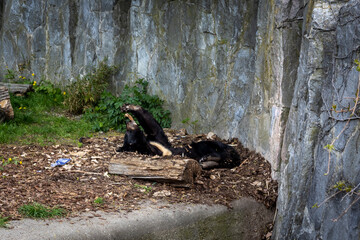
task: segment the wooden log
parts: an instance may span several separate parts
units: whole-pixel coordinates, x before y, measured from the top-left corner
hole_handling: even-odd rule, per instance
[[[20,95],[23,95],[28,92],[32,90],[32,84],[24,84],[6,83],[0,82],[0,86],[7,87],[9,90],[9,92]]]
[[[6,87],[1,87],[0,85],[0,100],[9,99],[10,97],[8,90]]]
[[[199,176],[201,172],[202,168],[197,161],[192,159],[170,158],[153,158],[149,156],[128,156],[124,157],[122,153],[122,156],[116,155],[112,158],[109,164],[109,173],[112,174],[126,175],[126,176],[137,179],[144,179],[153,181],[175,183],[179,185],[193,184],[196,180],[197,176]]]
[[[14,117],[14,113],[10,100],[10,98],[8,90],[6,87],[1,87],[0,85],[0,123],[6,120],[15,118]]]

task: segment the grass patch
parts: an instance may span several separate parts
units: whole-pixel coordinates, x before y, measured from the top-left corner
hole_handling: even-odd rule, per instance
[[[8,217],[2,217],[0,214],[0,228],[5,228],[7,227],[6,223],[7,225]]]
[[[98,197],[94,200],[94,204],[97,205],[103,205],[104,203],[104,199],[102,197]]]
[[[46,80],[42,80],[40,84],[35,81],[34,74],[31,82],[35,91],[29,93],[25,96],[15,96],[10,94],[11,103],[14,110],[15,118],[7,122],[0,124],[0,144],[34,144],[39,145],[62,144],[78,144],[79,137],[91,137],[94,132],[108,132],[109,130],[126,131],[126,122],[121,107],[125,103],[130,104],[139,105],[149,111],[160,124],[164,128],[171,127],[171,122],[170,111],[163,109],[164,101],[157,96],[148,94],[148,82],[143,79],[139,79],[134,86],[126,85],[121,94],[117,97],[106,91],[110,78],[118,69],[114,66],[108,66],[105,59],[87,75],[77,77],[75,82],[65,88],[67,90],[62,90]],[[8,78],[13,80],[13,71],[8,70]],[[24,77],[18,76],[24,81],[31,80]],[[84,114],[75,117],[73,114]]]
[[[47,218],[62,217],[66,215],[66,210],[65,210],[61,208],[49,208],[41,204],[35,202],[31,204],[27,204],[22,206],[18,209],[19,213],[26,217],[33,218]]]
[[[15,96],[10,94],[11,101],[14,111],[15,118],[7,122],[0,124],[0,144],[34,144],[39,145],[62,144],[78,144],[79,137],[91,137],[94,132],[108,132],[109,130],[126,131],[126,124],[123,111],[121,113],[121,106],[126,103],[130,104],[139,105],[148,110],[160,124],[163,128],[167,128],[171,126],[171,122],[170,111],[163,109],[164,101],[157,96],[148,94],[148,82],[140,78],[133,86],[126,85],[120,96],[116,97],[106,91],[103,92],[100,98],[94,107],[88,107],[83,116],[75,116],[69,113],[71,110],[66,102],[69,98],[70,92],[61,91],[50,83],[44,82],[39,85],[34,85],[35,92],[31,92],[25,96]]]
[[[51,94],[49,92],[41,91],[37,91],[31,93],[26,96],[17,96],[11,95],[11,101],[14,111],[15,118],[13,120],[0,124],[0,143],[7,144],[13,143],[20,144],[38,144],[42,145],[65,142],[76,142],[77,139],[82,136],[88,136],[92,126],[86,121],[81,119],[77,120],[65,117],[66,111],[63,104],[63,97],[61,91]]]

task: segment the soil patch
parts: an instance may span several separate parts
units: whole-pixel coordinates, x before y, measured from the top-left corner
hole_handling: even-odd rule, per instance
[[[32,146],[0,145],[0,156],[7,161],[10,157],[13,161],[5,166],[0,163],[0,214],[14,219],[21,219],[18,209],[21,205],[33,202],[38,202],[50,207],[58,206],[67,210],[71,216],[84,211],[100,210],[112,212],[117,211],[129,211],[141,208],[141,200],[149,200],[155,203],[164,200],[171,203],[183,203],[222,204],[231,207],[230,202],[243,196],[250,197],[263,204],[268,208],[274,208],[277,196],[277,182],[272,180],[270,164],[260,155],[243,147],[241,143],[236,139],[228,141],[216,139],[233,146],[239,153],[243,161],[241,165],[232,169],[218,169],[203,171],[196,183],[190,188],[177,187],[170,184],[135,180],[124,176],[112,175],[107,174],[109,161],[114,155],[118,157],[130,155],[137,157],[137,153],[117,153],[115,149],[123,143],[123,134],[109,137],[101,136],[85,139],[81,147],[66,145],[40,146]],[[184,146],[192,141],[206,140],[206,135],[183,135],[178,131],[165,129],[171,143],[177,147]],[[71,158],[70,162],[64,166],[53,167],[49,166],[60,158]],[[104,204],[94,203],[95,198],[103,198]]]

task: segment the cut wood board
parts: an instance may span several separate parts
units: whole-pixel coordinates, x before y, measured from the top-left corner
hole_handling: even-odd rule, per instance
[[[109,173],[114,174],[125,175],[132,178],[174,183],[183,184],[191,184],[195,182],[198,175],[200,175],[202,169],[198,162],[192,159],[185,159],[163,158],[154,158],[145,156],[143,157],[136,157],[132,156],[126,157],[115,156],[111,160],[109,164]]]
[[[1,100],[10,99],[10,96],[7,88],[2,86],[0,86],[0,102]]]
[[[6,83],[0,82],[0,86],[4,86],[8,88],[9,92],[16,94],[20,94],[22,95],[26,93],[27,92],[32,90],[32,84],[24,84]]]
[[[0,86],[0,122],[2,122],[5,120],[14,118],[14,114],[12,106],[10,101],[10,97],[7,88],[3,86]]]

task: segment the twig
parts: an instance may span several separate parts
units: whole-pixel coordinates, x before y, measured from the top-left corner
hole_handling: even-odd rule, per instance
[[[248,161],[248,158],[244,160],[239,166],[240,167],[246,162]]]
[[[360,185],[360,183],[355,187],[351,190],[352,191],[347,192],[347,194],[343,196],[344,197],[340,200],[343,201],[343,199],[347,196],[352,196],[356,190]]]
[[[91,175],[102,175],[105,173],[90,172],[88,172],[80,170],[69,170],[66,172],[81,173]]]
[[[115,185],[124,185],[128,183],[120,182],[111,182],[108,184]]]
[[[342,212],[338,218],[334,219],[332,219],[333,222],[337,222],[342,216],[344,216],[355,203],[360,200],[360,196],[354,200],[348,207],[345,211]]]
[[[330,117],[330,118],[336,121],[342,122],[352,120],[359,120],[360,118],[360,116],[352,117],[348,118],[344,118],[342,119],[331,116]]]
[[[339,191],[335,193],[328,197],[324,200],[323,199],[323,203],[322,201],[318,206],[319,207],[325,203],[329,200],[334,197],[341,192],[343,191]]]

